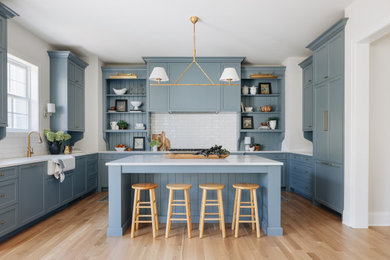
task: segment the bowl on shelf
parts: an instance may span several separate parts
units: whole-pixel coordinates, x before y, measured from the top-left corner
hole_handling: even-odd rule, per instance
[[[127,89],[126,88],[118,89],[113,88],[114,93],[118,95],[122,95],[126,93]]]
[[[115,149],[116,151],[121,152],[125,151],[126,147],[115,147]]]
[[[142,104],[142,102],[140,101],[131,101],[130,103],[134,108],[134,110],[139,110],[139,108]]]
[[[261,113],[262,112],[271,112],[272,108],[272,106],[260,106]]]

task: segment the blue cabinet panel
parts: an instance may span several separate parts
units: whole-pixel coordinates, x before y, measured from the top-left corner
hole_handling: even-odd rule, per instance
[[[45,190],[44,188],[45,196],[45,212],[48,213],[52,211],[61,206],[60,193],[60,180],[52,176],[47,176],[49,177],[45,179]]]
[[[1,168],[0,171],[0,181],[3,181],[13,179],[18,177],[18,167],[10,167],[6,168]]]
[[[169,87],[167,86],[150,86],[150,84],[154,84],[158,82],[150,81],[147,78],[148,86],[148,107],[150,112],[164,112],[168,111],[169,103]],[[152,62],[154,63],[149,63],[147,64],[148,72],[148,78],[154,67],[163,67],[166,71],[169,76],[169,67],[168,63],[160,63],[156,62],[156,63]],[[170,77],[168,82],[162,82],[165,83],[171,83],[172,79]]]
[[[18,182],[17,178],[12,180],[0,182],[0,208],[3,208],[9,206],[18,202]]]
[[[24,165],[19,167],[19,194],[20,224],[23,225],[28,223],[41,216],[45,213],[44,202],[44,176],[47,171],[47,163],[38,163],[36,164]]]
[[[69,202],[73,199],[73,184],[74,173],[73,171],[69,171],[65,173],[65,179],[60,185],[60,194],[61,204],[65,204]]]
[[[107,189],[108,187],[108,168],[105,164],[108,162],[116,160],[129,156],[128,154],[99,154],[99,166],[98,168],[99,172],[99,177],[98,175],[99,180],[98,183],[99,190],[100,192],[103,187],[103,189]]]
[[[18,205],[14,205],[3,209],[0,209],[0,237],[12,231],[17,228],[18,222]]]
[[[312,131],[313,129],[313,86],[310,84],[303,87],[303,108],[302,106],[303,112],[303,131]]]
[[[274,160],[284,163],[283,164],[281,171],[281,187],[283,188],[288,187],[287,168],[287,154],[281,153],[261,153],[259,156]]]
[[[0,48],[0,107],[0,127],[4,127],[4,129],[7,125],[8,118],[7,117],[7,111],[8,109],[7,100],[8,102],[7,93],[7,52],[3,49]],[[2,136],[0,136],[0,139],[2,139]]]
[[[309,65],[308,65],[304,68],[303,69],[303,86],[305,86],[311,84],[312,84],[313,80],[313,66],[311,62]]]
[[[3,17],[0,14],[0,48],[5,49],[6,51],[7,47],[7,19]]]
[[[344,32],[342,31],[335,36],[330,40],[328,44],[329,46],[329,78],[333,78],[344,74]]]
[[[315,132],[314,153],[316,158],[322,160],[327,161],[329,158],[329,119],[328,121],[329,115],[329,87],[326,82],[314,87],[316,88],[314,89],[315,111]]]
[[[316,84],[325,80],[329,77],[328,66],[328,44],[325,44],[319,48],[315,51],[313,55],[314,73],[314,80]]]
[[[238,86],[224,86],[220,88],[221,90],[221,100],[222,102],[221,107],[221,111],[229,111],[240,112],[240,100],[241,86],[240,82],[233,82],[231,83],[238,84]],[[223,63],[222,65],[221,63],[221,68],[220,75],[222,75],[223,69],[231,67],[235,68],[240,78],[241,71],[240,64],[234,63]],[[222,84],[226,84],[226,82],[219,82]]]
[[[288,171],[290,183],[290,189],[295,192],[311,200],[313,196],[314,190],[314,168],[313,157],[299,154],[290,154],[289,167]]]
[[[75,127],[74,131],[79,131],[84,132],[85,124],[85,104],[84,100],[85,96],[84,92],[84,88],[76,85],[74,89],[74,96],[75,104],[74,109],[73,116],[75,120]]]
[[[343,163],[344,159],[343,139],[344,131],[344,77],[339,77],[329,81],[329,113],[328,117],[329,123],[329,154],[328,158],[330,162],[339,163]]]
[[[74,171],[73,181],[74,193],[74,198],[78,197],[82,195],[86,192],[86,185],[87,180],[86,167],[86,157],[76,157],[76,163]]]
[[[315,197],[318,202],[342,214],[343,206],[343,192],[344,184],[343,180],[344,178],[343,173],[343,169],[341,165],[336,165],[325,162],[320,161],[316,161],[315,178]]]

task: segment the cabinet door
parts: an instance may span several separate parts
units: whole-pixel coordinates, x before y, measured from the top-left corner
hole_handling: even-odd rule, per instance
[[[342,214],[343,206],[343,185],[344,187],[343,178],[343,171],[342,166],[338,166],[329,164],[326,162],[318,161],[316,162],[315,179],[315,200],[328,207]]]
[[[75,123],[76,125],[75,118],[76,109],[75,106],[76,102],[75,97],[75,91],[76,87],[74,83],[70,82],[68,84],[68,107],[63,109],[67,109],[68,125],[68,130],[72,131],[76,130]]]
[[[75,109],[73,110],[74,114],[75,130],[76,131],[84,131],[84,120],[85,116],[84,97],[84,88],[78,87],[80,86],[76,86],[74,87],[74,91]]]
[[[310,84],[303,87],[303,130],[306,131],[312,131],[313,127],[313,86]]]
[[[152,86],[148,85],[148,103],[149,111],[154,112],[167,112],[168,110],[168,99],[169,87],[167,86]],[[167,63],[150,63],[149,65],[148,63],[149,73],[148,71],[149,75],[152,71],[154,67],[161,67],[165,68],[166,71],[169,76],[169,67]],[[155,84],[156,82],[147,80],[148,84]],[[164,83],[169,83],[173,80],[170,77],[168,82],[161,82]]]
[[[305,86],[312,83],[313,79],[313,65],[311,65],[313,64],[309,65],[303,69],[303,86]]]
[[[240,82],[234,82],[231,84],[234,84],[238,83],[238,86],[225,86],[221,87],[221,97],[223,102],[222,103],[221,110],[224,111],[240,112],[240,92],[241,86]],[[221,76],[224,69],[227,68],[231,67],[235,68],[240,78],[240,74],[241,68],[240,64],[234,63],[224,63],[222,64],[221,65]],[[228,82],[226,82],[220,82],[220,84],[224,84]]]
[[[77,157],[76,160],[76,164],[75,166],[73,180],[74,178],[74,198],[78,197],[82,195],[86,192],[86,183],[87,179],[86,170],[86,158],[84,157]]]
[[[17,228],[18,224],[18,205],[14,205],[0,210],[0,237],[7,234],[8,233]]]
[[[315,51],[313,56],[314,72],[314,77],[315,83],[318,83],[322,81],[327,79],[329,77],[328,72],[328,44],[325,44],[319,48]]]
[[[45,212],[48,213],[59,207],[61,205],[60,196],[60,181],[52,176],[51,176],[45,179],[45,187],[44,191],[45,195]]]
[[[7,21],[4,17],[0,16],[0,48],[7,49]]]
[[[73,82],[71,83],[75,83],[75,75],[76,63],[75,65],[72,61],[68,60],[68,81]]]
[[[332,78],[343,74],[344,72],[344,32],[340,32],[340,33],[330,40],[328,44],[329,44],[329,77]]]
[[[45,163],[37,163],[39,164],[24,165],[19,167],[19,188],[20,224],[23,225],[28,223],[41,216],[45,213],[44,202],[44,176],[47,170]]]
[[[74,75],[75,79],[74,82],[80,87],[84,88],[84,68],[83,70],[80,66],[76,65],[75,66],[74,73],[76,74]]]
[[[343,125],[344,121],[344,77],[339,77],[329,82],[329,138],[329,161],[337,163],[343,163],[344,159],[344,155],[343,142],[344,144],[343,135],[344,129]]]
[[[328,84],[324,83],[315,87],[314,91],[315,91],[314,95],[315,105],[315,127],[314,138],[315,142],[314,144],[315,158],[321,160],[328,161],[329,155],[329,108],[328,104],[329,92]]]
[[[65,173],[65,179],[60,185],[60,192],[61,204],[65,204],[69,202],[73,199],[73,178],[74,174],[73,171],[70,171]]]
[[[99,184],[101,188],[108,188],[108,168],[105,164],[110,161],[113,161],[113,159],[103,159],[99,160],[100,165],[99,166],[99,174],[100,184]]]
[[[8,99],[7,92],[7,52],[0,48],[0,126],[6,127],[7,125],[7,115],[8,107],[7,103]]]

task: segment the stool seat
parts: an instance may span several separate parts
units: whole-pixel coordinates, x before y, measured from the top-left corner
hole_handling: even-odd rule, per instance
[[[174,190],[187,190],[191,188],[192,186],[191,184],[179,183],[176,183],[172,184],[167,184],[166,187],[167,189]]]
[[[259,185],[258,184],[248,183],[235,183],[237,184],[233,184],[233,188],[244,190],[257,189],[259,188]]]
[[[132,187],[133,189],[140,190],[148,190],[155,189],[159,186],[157,184],[153,183],[136,183],[138,184],[133,184]]]
[[[200,183],[199,188],[207,190],[221,190],[225,188],[225,185],[216,183],[203,183],[205,184],[201,184]]]

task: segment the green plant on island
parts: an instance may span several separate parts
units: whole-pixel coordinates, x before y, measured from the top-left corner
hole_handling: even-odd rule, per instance
[[[268,121],[273,121],[274,120],[278,121],[280,119],[277,117],[270,117],[269,116]]]
[[[121,128],[122,130],[127,128],[128,127],[128,123],[123,120],[119,120],[117,124],[120,130]]]
[[[60,144],[64,143],[63,142],[68,140],[71,139],[71,135],[67,134],[69,133],[63,133],[65,132],[61,131],[54,132],[47,129],[44,130],[44,135],[48,141],[48,142],[53,143],[53,142],[57,142]]]
[[[150,147],[154,147],[155,146],[159,148],[162,144],[161,141],[156,139],[157,140],[152,140],[150,143]]]

